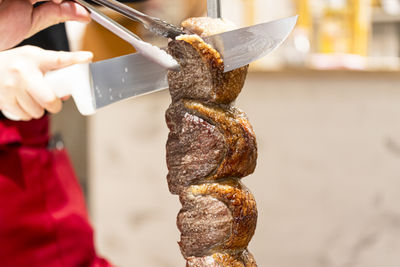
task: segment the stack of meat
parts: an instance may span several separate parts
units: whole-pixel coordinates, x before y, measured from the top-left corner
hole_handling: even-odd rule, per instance
[[[243,112],[232,106],[232,102],[237,98],[244,84],[248,66],[224,74],[224,63],[219,53],[199,37],[214,34],[230,29],[230,25],[221,20],[205,18],[192,18],[183,23],[184,29],[199,35],[189,35],[181,36],[169,43],[168,52],[181,64],[181,70],[177,72],[169,72],[168,77],[172,102],[166,113],[166,119],[170,132],[167,144],[168,183],[171,193],[178,195],[183,206],[177,218],[177,224],[181,234],[180,247],[189,267],[245,266],[250,267],[257,266],[253,257],[247,248],[256,228],[257,214],[256,204],[253,195],[239,180],[255,171],[257,152],[256,139],[250,123]]]

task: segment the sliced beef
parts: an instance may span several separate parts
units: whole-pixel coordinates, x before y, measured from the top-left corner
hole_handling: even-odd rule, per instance
[[[247,247],[255,231],[257,219],[256,203],[252,194],[239,180],[252,173],[256,167],[257,147],[255,135],[246,115],[231,105],[242,90],[247,73],[248,66],[224,73],[224,61],[218,52],[199,37],[231,29],[232,25],[220,20],[205,18],[193,18],[184,22],[183,26],[189,31],[199,35],[184,35],[169,43],[168,52],[182,65],[179,72],[169,72],[168,77],[172,102],[166,113],[166,121],[170,131],[167,143],[167,164],[169,172],[167,178],[170,191],[179,196],[182,206],[177,219],[177,225],[181,233],[180,247],[189,267],[210,267],[214,266],[239,267],[257,267],[253,256],[248,252]]]
[[[169,171],[168,178],[170,191],[174,194],[178,194],[186,187],[192,184],[196,184],[203,181],[215,181],[228,178],[239,178],[244,177],[252,173],[256,167],[257,151],[256,142],[253,130],[244,113],[233,107],[226,109],[213,105],[208,105],[192,100],[182,100],[171,104],[166,114],[166,119],[170,132],[167,144],[167,163]]]
[[[244,67],[225,73],[224,68],[223,61],[218,52],[209,45],[204,43],[200,36],[193,35],[181,36],[179,40],[170,42],[168,48],[168,52],[177,60],[181,67],[181,71],[168,73],[169,88],[173,101],[177,101],[180,99],[195,99],[204,102],[222,104],[229,104],[235,100],[243,87],[247,74],[248,65]]]

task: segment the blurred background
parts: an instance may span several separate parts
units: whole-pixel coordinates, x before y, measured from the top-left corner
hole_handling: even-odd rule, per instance
[[[400,42],[400,0],[222,0],[223,16],[241,27],[297,14],[300,14],[298,25],[286,43],[270,55],[252,65],[245,87],[235,104],[247,113],[258,137],[259,152],[258,165],[254,174],[242,180],[256,196],[259,212],[258,227],[250,247],[260,266],[290,267],[400,267]],[[63,112],[53,117],[53,132],[62,135],[87,196],[89,209],[96,232],[96,242],[101,254],[122,267],[140,266],[175,267],[185,265],[177,244],[180,236],[175,224],[180,205],[177,197],[169,194],[166,178],[165,147],[168,131],[164,119],[164,113],[170,103],[169,92],[164,91],[110,106],[89,117],[84,117],[77,113],[73,101],[67,102]],[[94,23],[86,25],[70,23],[67,25],[72,48],[76,50],[84,49],[94,51],[97,60],[134,52],[129,46]],[[206,15],[206,0],[150,0],[134,4],[134,7],[178,25],[184,18]],[[108,14],[152,43],[163,46],[166,41],[155,38],[140,26],[114,14]]]

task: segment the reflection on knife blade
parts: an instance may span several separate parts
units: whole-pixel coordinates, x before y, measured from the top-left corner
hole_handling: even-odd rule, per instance
[[[139,54],[133,54],[91,64],[90,68],[94,87],[94,93],[96,109],[103,107],[120,100],[153,92],[168,88],[166,75],[168,71],[148,60]],[[298,17],[296,16],[227,32],[204,38],[209,43],[221,53],[224,59],[225,68],[225,72],[244,66],[256,60],[261,58],[271,52],[281,44],[287,37],[295,26]]]
[[[131,97],[147,94],[168,88],[167,79],[167,70],[150,61],[140,54],[137,53],[86,65],[77,65],[46,74],[46,78],[58,97],[72,95],[79,110],[84,115],[91,115],[98,109]],[[223,57],[225,65],[225,71],[229,71],[246,65],[268,54],[282,43],[287,37],[295,26],[297,17],[291,17],[219,34],[204,39],[209,42],[220,52]]]
[[[80,112],[84,115],[92,115],[98,109],[131,97],[147,94],[168,88],[167,79],[167,70],[150,61],[140,54],[137,53],[90,64],[76,65],[52,72],[47,73],[45,77],[50,87],[54,89],[55,94],[60,98],[68,95],[72,96]],[[225,65],[225,72],[244,66],[268,54],[280,45],[287,37],[293,29],[297,21],[297,16],[287,18],[219,34],[204,39],[215,47],[223,57]],[[14,116],[8,114],[9,119],[19,120]]]
[[[242,67],[252,62],[261,58],[270,53],[275,49],[280,46],[292,31],[297,21],[297,16],[286,18],[273,21],[235,30],[204,38],[205,41],[213,46],[224,57],[225,72]]]

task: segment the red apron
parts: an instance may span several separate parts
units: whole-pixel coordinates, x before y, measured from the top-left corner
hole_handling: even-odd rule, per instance
[[[89,223],[82,192],[72,168],[66,152],[62,150],[49,151],[47,147],[48,141],[48,119],[46,115],[43,119],[26,122],[14,122],[0,118],[0,266],[5,267],[99,267],[112,266],[96,255],[93,240],[93,231]]]

